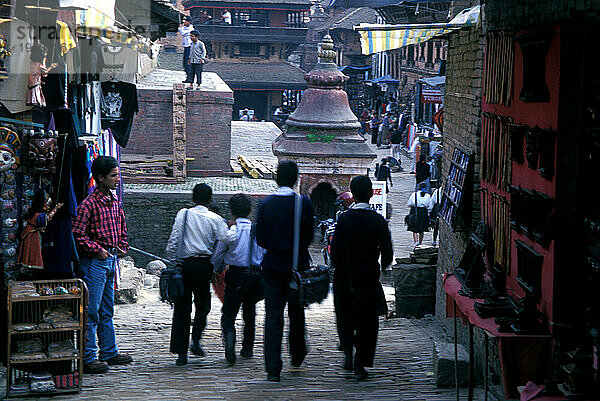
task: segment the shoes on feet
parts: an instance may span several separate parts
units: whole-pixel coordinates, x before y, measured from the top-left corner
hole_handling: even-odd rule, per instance
[[[353,359],[352,352],[351,350],[349,351],[345,351],[345,356],[344,360],[343,369],[347,371],[352,371],[353,369]]]
[[[299,368],[301,365],[306,355],[307,354],[304,354],[300,355],[292,356],[291,361],[291,365],[295,368]]]
[[[105,362],[110,366],[115,365],[122,365],[131,363],[133,360],[131,356],[127,354],[122,354],[120,353],[109,359],[104,361]]]
[[[190,348],[191,351],[194,355],[198,356],[203,357],[206,355],[204,351],[200,345],[199,342],[194,342]]]
[[[280,374],[270,373],[268,373],[267,376],[267,380],[273,382],[280,382]]]
[[[437,247],[437,241],[433,240],[431,241],[431,245],[435,247],[436,245]]]
[[[414,242],[413,247],[414,248],[415,248],[420,245],[419,244],[418,242]]]
[[[363,366],[355,365],[354,373],[354,377],[358,380],[362,381],[367,379],[368,377],[368,373]]]
[[[252,349],[242,348],[242,350],[240,352],[240,356],[247,358],[252,358],[253,356],[253,351]]]
[[[102,361],[96,360],[84,365],[83,369],[85,374],[98,374],[107,372],[109,368],[107,363]]]
[[[230,333],[226,335],[225,336],[225,355],[226,359],[230,364],[234,364],[236,360],[235,347],[235,339],[234,334]]]
[[[188,361],[187,356],[186,354],[179,354],[178,359],[177,357],[176,364],[177,366],[181,366],[186,365]]]

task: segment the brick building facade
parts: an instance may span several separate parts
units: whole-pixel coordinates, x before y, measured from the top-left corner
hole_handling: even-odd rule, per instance
[[[583,204],[586,199],[595,198],[598,191],[588,185],[599,169],[598,120],[595,116],[600,107],[598,103],[597,38],[600,7],[599,1],[507,1],[486,2],[482,31],[471,28],[449,35],[449,42],[445,105],[443,174],[447,175],[454,146],[475,154],[472,217],[477,218],[481,215],[486,227],[484,254],[488,280],[499,271],[505,281],[501,286],[517,303],[515,324],[510,329],[520,334],[543,333],[552,337],[553,354],[537,341],[535,354],[517,353],[511,365],[505,361],[502,370],[497,366],[502,354],[493,355],[492,383],[500,383],[499,374],[503,373],[504,395],[509,398],[518,398],[517,386],[529,380],[569,393],[579,393],[585,399],[598,394],[599,327],[600,321],[595,293],[600,278],[598,272],[598,233],[593,229],[600,219],[600,207]],[[455,270],[464,253],[469,232],[454,232],[440,220],[440,249],[438,275]],[[452,322],[445,320],[446,297],[442,282],[438,278],[436,314],[447,326]],[[475,330],[476,364],[482,364],[484,355],[482,331]],[[506,148],[488,139],[502,132],[511,142]],[[500,53],[497,38],[510,38],[505,43],[510,52]],[[497,130],[487,123],[491,118],[506,126],[506,131]],[[459,325],[459,339],[466,344],[467,331]],[[492,178],[480,165],[494,163]],[[526,373],[526,367],[541,361],[545,365]],[[510,214],[490,206],[499,200]],[[492,346],[500,339],[494,339],[488,350],[492,353],[499,348]],[[506,235],[500,235],[497,226],[506,227]],[[481,160],[484,152],[496,160]],[[505,54],[504,58],[493,58],[494,53]],[[483,71],[486,62],[490,71]],[[532,315],[523,317],[528,309]],[[567,364],[572,369],[560,369]]]

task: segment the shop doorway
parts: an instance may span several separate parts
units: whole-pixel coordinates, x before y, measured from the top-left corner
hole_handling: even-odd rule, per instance
[[[266,114],[268,97],[268,91],[253,91],[235,90],[234,95],[233,120],[236,121],[240,120],[239,111],[245,109],[254,110],[254,114],[259,121],[266,120],[267,118]]]

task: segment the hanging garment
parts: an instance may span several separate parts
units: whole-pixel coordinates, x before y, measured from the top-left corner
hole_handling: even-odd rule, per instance
[[[100,74],[100,79],[102,82],[109,81],[114,81],[125,82],[135,84],[139,65],[138,60],[138,52],[130,46],[118,44],[102,45],[102,52],[104,64]]]
[[[102,129],[110,128],[116,142],[122,147],[126,147],[130,134],[134,114],[138,112],[137,88],[134,84],[122,82],[102,82],[102,89],[105,107],[102,114]]]
[[[12,55],[5,59],[5,67],[9,74],[9,78],[5,79],[0,86],[0,102],[7,108],[9,112],[14,114],[26,111],[30,109],[26,104],[30,66],[29,50],[33,43],[33,39],[29,24],[20,20],[14,18],[8,21],[0,23],[0,33],[9,39],[9,45],[14,48],[11,49]],[[18,43],[10,43],[11,38],[19,38]],[[28,33],[24,35],[19,32]]]

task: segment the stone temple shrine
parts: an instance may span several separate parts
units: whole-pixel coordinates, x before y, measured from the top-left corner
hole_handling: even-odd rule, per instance
[[[339,71],[335,63],[336,55],[331,37],[328,33],[323,39],[318,52],[318,65],[304,76],[308,86],[296,110],[288,117],[284,131],[273,143],[273,151],[279,160],[293,160],[298,164],[299,172],[298,189],[300,193],[310,197],[315,208],[315,213],[318,218],[334,217],[335,213],[335,199],[340,192],[348,191],[351,178],[357,175],[365,175],[376,155],[368,146],[365,139],[359,134],[360,123],[350,108],[347,95],[342,86],[350,78]]]

